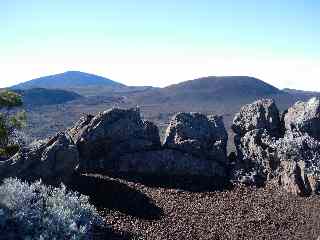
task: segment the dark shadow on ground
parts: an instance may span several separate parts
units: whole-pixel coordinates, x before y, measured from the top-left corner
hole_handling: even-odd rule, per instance
[[[117,210],[123,213],[139,218],[149,220],[153,220],[160,219],[163,214],[162,209],[158,207],[153,203],[151,199],[141,192],[130,187],[125,184],[115,180],[102,178],[95,176],[75,175],[72,182],[68,185],[70,188],[90,197],[90,201],[99,209],[97,210],[110,209]]]
[[[112,173],[108,172],[103,174],[110,177],[123,179],[125,180],[143,184],[144,185],[150,187],[158,187],[178,189],[194,192],[221,191],[231,190],[233,187],[229,180],[230,179],[216,177],[194,176],[185,176],[159,175],[152,174],[130,173]]]
[[[93,236],[93,240],[106,240],[104,239],[113,240],[131,240],[136,239],[136,236],[132,234],[127,232],[123,232],[115,231],[111,228],[109,227],[103,227],[97,228],[97,226],[94,230]]]

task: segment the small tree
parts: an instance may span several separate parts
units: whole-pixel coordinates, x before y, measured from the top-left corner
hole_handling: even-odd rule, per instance
[[[12,110],[17,107],[21,107],[23,103],[20,95],[16,93],[9,91],[5,90],[0,93],[0,157],[8,157],[14,154],[19,149],[19,145],[13,140],[14,132],[21,129],[26,125],[26,115],[24,111],[20,111],[12,113]]]

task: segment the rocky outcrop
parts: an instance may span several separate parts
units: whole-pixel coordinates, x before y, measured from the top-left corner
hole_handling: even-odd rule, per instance
[[[231,176],[232,181],[255,185],[263,185],[268,181],[275,181],[288,192],[298,195],[306,195],[319,192],[320,188],[320,116],[319,112],[320,100],[314,98],[307,102],[298,102],[281,116],[273,100],[267,99],[257,101],[251,104],[245,105],[235,117],[232,128],[236,134],[234,139],[237,150],[237,154],[231,158],[233,162],[228,162],[226,148],[228,137],[221,117],[215,116],[208,116],[198,113],[179,113],[173,117],[166,132],[163,144],[161,144],[157,126],[150,122],[142,120],[138,109],[122,109],[114,108],[96,115],[88,115],[82,118],[71,128],[64,133],[60,133],[51,139],[35,143],[30,147],[21,151],[8,160],[0,162],[0,177],[20,177],[26,179],[42,179],[49,182],[68,182],[76,170],[87,173],[101,172],[139,173],[148,174],[217,176],[228,181]]]
[[[208,118],[204,115],[197,113],[192,114],[186,113],[179,113],[173,118],[167,131],[167,135],[163,147],[161,144],[158,129],[153,123],[147,121],[143,121],[138,110],[134,109],[125,110],[121,109],[112,109],[94,116],[87,116],[81,119],[75,126],[68,130],[68,133],[76,144],[78,148],[80,156],[80,167],[81,171],[90,172],[101,171],[132,172],[180,175],[227,176],[227,160],[226,151],[227,135],[221,117],[212,117]]]
[[[249,184],[264,184],[269,180],[278,180],[278,183],[287,191],[299,195],[307,195],[318,191],[319,190],[320,148],[318,125],[320,121],[319,106],[319,99],[312,99],[307,102],[299,102],[283,114],[283,121],[280,121],[279,113],[273,101],[271,100],[261,100],[245,106],[240,111],[236,116],[234,120],[233,128],[236,134],[235,141],[237,149],[237,156],[235,165],[232,172],[232,178],[237,181]]]
[[[64,133],[60,133],[52,139],[36,142],[31,147],[20,152],[7,161],[0,162],[0,174],[1,178],[14,176],[29,179],[42,179],[50,182],[69,181],[75,171],[88,173],[101,172],[124,172],[154,174],[216,176],[227,179],[228,171],[226,151],[226,146],[228,137],[221,117],[214,116],[208,117],[198,113],[180,113],[173,118],[167,132],[165,143],[161,145],[158,128],[153,123],[141,120],[139,109],[122,109],[114,108],[107,111],[100,113],[95,116],[89,115],[83,117],[71,128]]]
[[[34,146],[33,148],[23,149],[7,161],[0,162],[0,177],[1,179],[9,177],[17,177],[29,180],[38,179],[40,178],[47,182],[52,183],[68,182],[74,173],[79,163],[79,156],[77,148],[70,137],[64,133],[60,133],[55,136],[44,143],[40,143]]]

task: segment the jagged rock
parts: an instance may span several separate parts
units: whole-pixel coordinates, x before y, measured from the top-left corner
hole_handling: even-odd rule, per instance
[[[139,109],[130,109],[126,110],[122,109],[114,108],[99,114],[94,117],[89,115],[81,119],[75,126],[68,130],[68,132],[77,146],[80,154],[81,161],[80,166],[81,170],[87,170],[87,171],[103,169],[114,169],[120,156],[129,153],[151,150],[155,150],[159,149],[161,145],[158,129],[153,123],[141,120]]]
[[[287,134],[284,138],[277,141],[277,156],[281,163],[281,167],[279,175],[279,181],[282,186],[289,192],[300,195],[307,195],[311,193],[316,193],[319,191],[320,175],[320,142],[307,135],[297,137],[292,134]]]
[[[269,100],[261,100],[244,106],[234,120],[233,128],[237,135],[235,137],[235,144],[237,148],[237,158],[236,163],[232,172],[232,178],[240,182],[255,184],[273,179],[279,179],[279,184],[283,186],[286,191],[300,195],[305,195],[319,191],[320,147],[320,143],[315,138],[318,133],[319,100],[315,99],[311,99],[308,103],[298,102],[286,112],[280,121],[279,113],[273,101]],[[284,129],[286,130],[286,135],[281,132]]]
[[[247,132],[257,129],[265,129],[270,135],[274,136],[278,136],[281,132],[281,123],[278,109],[274,101],[270,99],[263,99],[253,102],[252,104],[248,104],[242,107],[239,113],[234,117],[232,128],[235,133],[243,137]]]
[[[281,124],[279,111],[273,100],[269,99],[262,99],[246,105],[241,108],[239,113],[235,116],[232,127],[233,130],[236,134],[234,138],[234,142],[237,150],[237,159],[231,171],[233,180],[239,182],[251,185],[263,185],[266,180],[274,178],[276,169],[279,167],[279,162],[275,155],[275,143],[277,138],[281,136],[283,128]]]
[[[276,155],[276,139],[268,134],[267,129],[258,129],[247,132],[243,137],[237,139],[237,149],[238,157],[235,164],[233,171],[233,179],[239,182],[251,185],[262,185],[267,180],[274,178],[277,170],[280,164],[278,159]]]
[[[302,133],[306,133],[310,135],[310,136],[319,140],[320,138],[320,98],[313,98],[306,102],[298,102],[288,109],[288,110],[284,117],[285,127],[287,131]]]
[[[40,143],[32,148],[24,149],[9,159],[0,163],[0,177],[1,179],[9,177],[19,177],[25,179],[33,180],[41,178],[43,180],[52,183],[68,182],[75,171],[79,163],[79,158],[78,151],[71,138],[66,134],[60,133],[44,143]]]
[[[226,178],[227,174],[227,170],[226,166],[218,162],[205,159],[198,158],[194,156],[177,150],[169,149],[164,149],[156,151],[148,151],[129,154],[121,156],[118,162],[118,171],[123,172],[134,172],[154,174],[177,175],[190,175],[211,176],[215,176],[222,177]]]
[[[224,163],[227,163],[227,157],[226,148],[228,137],[221,117],[215,116],[210,116],[208,119],[205,115],[198,113],[179,113],[173,117],[166,132],[164,143],[164,148],[174,149],[205,159],[210,159]]]

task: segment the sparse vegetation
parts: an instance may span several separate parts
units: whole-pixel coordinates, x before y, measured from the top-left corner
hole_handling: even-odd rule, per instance
[[[8,178],[0,187],[0,229],[1,235],[0,239],[9,239],[33,239],[78,239],[92,239],[94,226],[98,226],[102,224],[103,220],[98,214],[94,206],[89,203],[87,196],[81,195],[76,192],[68,191],[64,185],[59,188],[55,188],[43,185],[40,181],[30,184],[14,178]]]
[[[0,157],[8,157],[13,155],[19,148],[19,144],[20,146],[22,141],[16,136],[22,136],[17,131],[21,130],[26,124],[26,115],[24,111],[20,111],[12,113],[11,112],[12,109],[22,106],[22,100],[20,95],[16,93],[9,91],[4,91],[0,93],[0,111],[1,109],[0,116]]]

